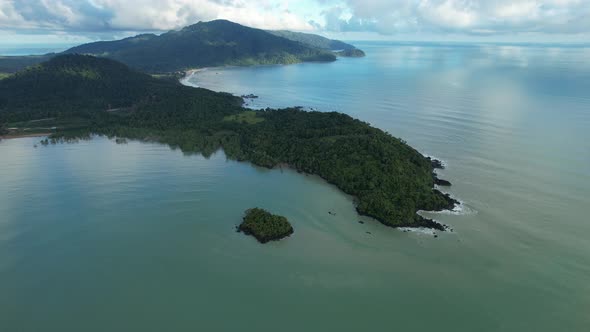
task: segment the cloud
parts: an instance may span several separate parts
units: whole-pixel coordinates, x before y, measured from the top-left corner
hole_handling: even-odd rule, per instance
[[[386,34],[414,32],[457,33],[487,35],[513,33],[590,33],[590,1],[584,0],[345,0],[344,4],[350,9],[350,17],[339,18],[339,22],[334,22],[329,10],[326,11],[326,28],[333,31],[375,31]],[[341,8],[341,3],[333,8]]]
[[[0,31],[21,34],[32,33],[104,36],[143,31],[163,31],[175,29],[201,21],[223,18],[262,29],[285,29],[301,31],[332,32],[376,32],[384,35],[421,34],[459,34],[476,36],[527,33],[556,34],[590,34],[590,0],[65,0],[0,0]]]
[[[221,18],[227,19],[251,26],[267,29],[280,29],[309,30],[314,29],[306,20],[289,11],[289,7],[284,3],[264,0],[143,0],[0,0],[0,29],[22,32],[51,31],[63,31],[95,33],[102,33],[112,31],[163,31],[180,28],[201,21],[206,21]]]

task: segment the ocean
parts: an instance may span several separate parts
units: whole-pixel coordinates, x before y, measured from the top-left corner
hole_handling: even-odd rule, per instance
[[[423,153],[442,159],[446,165],[439,176],[454,183],[447,191],[463,202],[460,211],[423,214],[451,227],[453,232],[410,231],[389,228],[355,213],[353,199],[318,178],[285,169],[268,170],[226,159],[221,150],[209,158],[174,150],[164,145],[131,141],[125,145],[100,137],[78,143],[33,147],[41,138],[0,140],[0,329],[4,331],[377,331],[587,331],[590,326],[590,222],[586,219],[590,198],[590,85],[590,47],[527,45],[360,42],[356,44],[368,54],[365,58],[342,58],[332,63],[311,63],[283,66],[212,68],[199,71],[184,80],[186,84],[242,95],[254,94],[260,97],[246,101],[253,108],[301,106],[308,110],[344,112],[403,139]],[[264,245],[234,230],[246,209],[257,206],[288,217],[296,232],[285,240]]]

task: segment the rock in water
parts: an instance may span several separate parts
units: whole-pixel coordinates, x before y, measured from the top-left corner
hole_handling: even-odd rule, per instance
[[[441,186],[450,186],[452,185],[449,181],[442,179],[435,178],[435,184]]]

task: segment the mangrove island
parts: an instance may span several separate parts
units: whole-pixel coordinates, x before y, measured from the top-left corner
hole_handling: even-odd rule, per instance
[[[286,218],[282,216],[272,214],[265,210],[260,208],[253,208],[247,210],[242,222],[238,227],[238,231],[242,232],[247,235],[252,235],[261,243],[266,243],[270,241],[276,241],[291,235],[293,232],[293,228]]]

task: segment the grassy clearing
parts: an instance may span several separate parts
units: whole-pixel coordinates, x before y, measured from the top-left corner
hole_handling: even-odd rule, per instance
[[[18,122],[8,123],[7,126],[11,131],[19,134],[26,133],[36,133],[43,132],[41,133],[50,132],[58,129],[61,130],[66,130],[84,128],[89,125],[89,120],[81,118],[74,118],[62,119],[49,118],[45,119],[40,119],[22,122]]]
[[[261,122],[264,121],[264,118],[258,117],[258,113],[255,111],[244,111],[242,112],[237,114],[224,117],[223,121],[231,121],[240,123],[245,124],[256,124]]]

